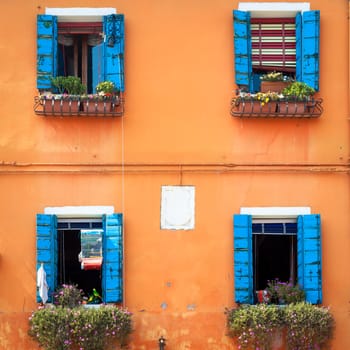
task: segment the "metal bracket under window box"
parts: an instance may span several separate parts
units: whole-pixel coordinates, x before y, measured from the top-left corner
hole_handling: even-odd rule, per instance
[[[85,116],[108,117],[119,117],[124,115],[124,99],[119,96],[116,96],[112,98],[103,100],[93,99],[85,99],[77,97],[67,97],[67,96],[60,98],[42,98],[36,95],[35,100],[34,111],[37,115],[48,116]]]
[[[249,117],[262,118],[260,117],[269,118],[267,117],[276,118],[317,118],[323,113],[322,103],[322,99],[318,99],[302,100],[302,101],[286,99],[275,101],[271,101],[265,104],[262,103],[256,99],[244,97],[245,98],[237,97],[232,100],[231,107],[231,115],[235,117]]]

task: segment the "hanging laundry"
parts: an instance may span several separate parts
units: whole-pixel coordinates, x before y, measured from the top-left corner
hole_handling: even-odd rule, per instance
[[[41,265],[38,270],[37,273],[37,286],[39,289],[39,295],[41,298],[44,305],[48,299],[48,291],[49,287],[46,280],[46,273],[42,262]]]

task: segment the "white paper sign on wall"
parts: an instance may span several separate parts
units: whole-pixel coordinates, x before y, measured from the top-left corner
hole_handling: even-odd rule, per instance
[[[195,186],[162,186],[161,195],[161,229],[186,230],[194,229],[195,221]]]

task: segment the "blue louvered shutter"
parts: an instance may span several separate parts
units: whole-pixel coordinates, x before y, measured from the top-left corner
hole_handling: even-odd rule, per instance
[[[48,301],[52,301],[52,294],[55,290],[57,286],[58,260],[58,253],[57,230],[57,219],[55,215],[37,214],[36,229],[37,230],[36,237],[37,255],[36,264],[37,272],[42,262],[46,273],[46,278],[49,288]],[[37,292],[37,301],[39,302],[42,300]]]
[[[296,80],[298,81],[302,81],[302,17],[301,13],[297,13],[296,17],[295,18],[295,28],[296,48]]]
[[[38,15],[37,18],[37,88],[41,90],[47,89],[51,89],[51,77],[56,76],[57,70],[57,17],[49,15]]]
[[[117,89],[124,92],[124,15],[121,14],[104,16],[103,21],[103,25],[105,37],[104,46],[104,80],[108,80],[114,82]]]
[[[123,298],[123,274],[122,276],[123,268],[123,241],[122,218],[122,214],[113,214],[103,216],[103,227],[104,231],[103,244],[102,280],[102,295],[104,303],[110,303],[121,302]]]
[[[302,81],[313,87],[317,92],[319,89],[319,48],[320,26],[320,11],[307,11],[302,14],[297,14],[296,19],[296,78],[298,81]]]
[[[306,301],[314,304],[318,304],[322,303],[322,282],[321,259],[321,229],[320,214],[314,214],[312,215],[303,215],[298,217],[298,253],[297,257],[298,269],[298,284],[304,289],[306,296]]]
[[[308,11],[303,13],[302,18],[302,81],[306,83],[312,87],[317,91],[319,90],[319,47],[320,25],[320,11]]]
[[[253,297],[253,263],[252,240],[252,219],[251,215],[240,215],[236,214],[234,217],[234,279],[235,301],[237,303],[241,303],[252,304],[254,300]]]
[[[252,74],[252,59],[251,55],[252,51],[251,46],[250,15],[251,13],[237,10],[233,10],[233,17],[234,21],[233,25],[234,35],[234,49],[235,81],[237,85],[243,85],[247,86],[248,90],[252,91],[253,87]]]

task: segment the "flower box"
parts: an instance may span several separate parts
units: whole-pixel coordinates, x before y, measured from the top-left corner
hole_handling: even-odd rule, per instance
[[[43,108],[44,114],[69,114],[78,113],[80,109],[80,102],[79,100],[67,99],[57,99],[51,98],[53,99],[44,99],[43,102]]]
[[[112,101],[110,100],[88,100],[83,102],[83,111],[87,113],[94,113],[98,114],[105,113],[110,113],[112,110]]]
[[[120,96],[116,95],[106,98],[102,98],[100,97],[96,98],[90,95],[89,96],[85,95],[72,97],[68,95],[55,95],[52,94],[48,95],[35,96],[34,110],[36,114],[47,116],[93,116],[109,116],[113,117],[122,116],[124,112],[124,107],[123,100]]]
[[[304,114],[307,110],[307,101],[296,101],[290,100],[292,101],[285,100],[287,101],[280,101],[279,104],[279,112],[282,114]]]

